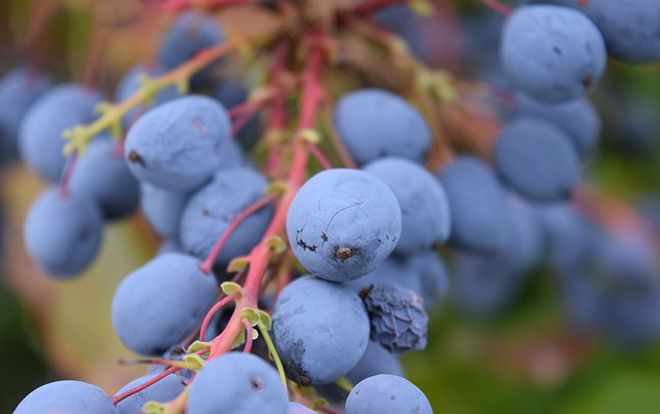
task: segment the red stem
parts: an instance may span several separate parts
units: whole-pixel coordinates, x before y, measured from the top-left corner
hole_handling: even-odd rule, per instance
[[[247,218],[254,213],[274,200],[274,196],[264,196],[249,206],[235,217],[217,241],[208,257],[198,266],[202,271],[207,274],[211,273],[213,265],[228,239],[238,226]]]
[[[225,306],[229,303],[237,298],[237,295],[233,295],[227,296],[218,301],[208,312],[205,317],[203,321],[200,329],[199,338],[200,341],[204,341],[208,327],[214,315],[218,312]]]
[[[314,144],[310,142],[308,142],[309,151],[314,157],[321,165],[323,169],[328,170],[328,169],[332,169],[333,167],[327,158],[318,147]]]
[[[75,167],[77,163],[78,159],[78,152],[74,152],[71,156],[65,168],[65,171],[60,184],[60,193],[62,197],[68,197],[69,193],[69,183]]]
[[[112,397],[112,401],[115,406],[120,402],[125,399],[141,391],[158,382],[169,375],[177,371],[179,369],[176,367],[170,367],[157,376],[150,380],[140,385],[117,396]]]
[[[270,238],[282,234],[285,226],[288,209],[296,193],[304,181],[307,163],[309,156],[308,146],[297,136],[294,142],[293,156],[290,172],[287,181],[287,190],[278,205],[274,217],[260,242],[254,248],[248,257],[249,267],[243,290],[244,297],[236,307],[226,328],[212,343],[210,359],[230,350],[235,338],[243,328],[242,321],[242,308],[256,306],[257,298],[261,289],[261,285],[270,261],[270,249],[266,242]],[[311,54],[307,68],[303,76],[304,84],[302,104],[299,123],[299,134],[304,131],[313,127],[321,101],[325,94],[320,78],[323,67],[323,55],[321,49],[315,49]]]
[[[498,0],[480,0],[482,4],[483,4],[498,13],[506,16],[511,14],[512,13],[512,9],[508,6],[502,3]]]
[[[245,346],[243,352],[246,353],[250,353],[252,349],[253,341],[252,337],[253,333],[253,328],[252,326],[247,319],[243,319],[242,321],[245,328]]]

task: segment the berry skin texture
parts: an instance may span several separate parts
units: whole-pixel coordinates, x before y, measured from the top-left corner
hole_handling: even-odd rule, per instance
[[[660,0],[629,0],[624,2],[613,0],[589,0],[584,11],[594,22],[604,37],[608,51],[612,56],[631,63],[650,63],[660,59],[660,37],[658,37],[658,23],[660,19]]]
[[[80,157],[70,177],[69,186],[71,193],[95,201],[102,211],[105,218],[112,219],[122,218],[133,213],[139,204],[140,194],[139,183],[131,173],[121,153],[116,153],[117,142],[109,139],[98,139],[90,143],[84,156]]]
[[[385,374],[395,375],[404,377],[403,369],[398,358],[380,345],[370,340],[366,350],[360,360],[352,370],[346,376],[351,383],[356,384],[365,379],[374,375]]]
[[[202,188],[190,198],[182,214],[180,229],[180,240],[184,249],[198,258],[206,258],[219,238],[236,216],[246,208],[264,196],[267,183],[266,179],[255,170],[243,167],[218,171],[211,182]],[[219,264],[226,264],[234,258],[248,253],[258,243],[268,226],[273,214],[273,207],[269,205],[264,207],[247,218],[237,227],[228,240],[216,261]]]
[[[29,66],[24,66],[12,70],[0,78],[0,107],[3,109],[0,112],[0,138],[5,141],[4,145],[13,153],[15,153],[20,125],[30,106],[42,96],[52,85],[51,79],[37,69]]]
[[[96,91],[85,88],[77,84],[70,83],[53,88],[44,94],[33,104],[25,115],[19,131],[19,149],[21,157],[30,168],[38,173],[41,178],[50,182],[59,182],[66,160],[62,152],[66,142],[62,137],[63,130],[91,121],[95,118],[94,108],[101,100],[100,94]]]
[[[422,299],[414,292],[391,285],[385,284],[375,284],[361,294],[370,319],[371,329],[371,339],[381,345],[389,351],[398,354],[413,350],[421,350],[425,348],[427,343],[428,323],[428,316],[425,311]]]
[[[344,281],[354,279],[366,274],[374,269],[388,257],[400,239],[401,231],[401,211],[395,195],[381,180],[363,171],[344,169],[332,169],[318,173],[306,182],[297,193],[288,211],[286,227],[288,238],[295,256],[308,271],[321,278],[333,281]]]
[[[84,271],[95,258],[102,241],[103,223],[101,213],[97,206],[88,199],[71,194],[67,196],[61,196],[59,188],[51,188],[40,195],[29,210],[24,227],[24,238],[27,251],[30,257],[46,272],[55,277],[68,277],[77,275]]]
[[[421,291],[415,291],[423,298],[425,307],[428,311],[438,306],[446,296],[449,290],[449,279],[447,270],[442,260],[436,252],[428,252],[430,253],[420,254],[410,257],[409,260],[413,268],[418,272],[420,281]]]
[[[140,203],[142,211],[147,220],[156,233],[163,237],[171,239],[178,239],[180,219],[190,195],[185,193],[170,192],[146,183],[141,183],[140,188]]]
[[[290,402],[289,405],[289,409],[288,414],[316,414],[316,411],[314,411],[307,407],[299,403],[295,402]]]
[[[22,400],[12,414],[91,414],[120,414],[114,406],[111,400],[102,389],[94,385],[78,381],[65,380],[48,383],[34,390]]]
[[[440,181],[443,185],[449,198],[450,209],[452,213],[450,242],[457,246],[477,251],[493,251],[502,248],[507,242],[509,227],[507,220],[506,203],[503,190],[492,170],[481,161],[471,156],[462,156],[456,158],[453,163],[445,167],[439,174]]]
[[[199,372],[190,386],[186,414],[252,414],[257,413],[280,414],[287,414],[289,405],[286,390],[274,369],[263,360],[251,354],[234,352],[222,355],[207,363]]]
[[[142,82],[143,77],[154,78],[162,75],[165,72],[160,68],[156,66],[136,65],[129,69],[124,75],[118,84],[115,96],[117,102],[122,102],[126,100],[140,89],[143,83]],[[175,86],[169,86],[156,94],[153,100],[152,106],[157,106],[169,101],[173,100],[180,96]],[[134,122],[147,110],[147,106],[138,106],[127,113],[123,120],[124,127],[128,127]]]
[[[547,122],[530,118],[520,118],[510,123],[502,129],[494,147],[494,156],[496,169],[505,182],[523,195],[533,200],[542,201],[554,201],[568,198],[581,177],[580,161],[577,153],[569,138],[558,128]]]
[[[356,293],[342,284],[333,283],[309,276],[305,276],[294,281],[283,290],[276,303],[273,315],[273,332],[275,345],[284,365],[288,378],[302,385],[324,385],[335,381],[349,372],[358,362],[366,349],[369,338],[369,321],[364,305]]]
[[[388,284],[412,291],[420,295],[424,294],[419,273],[414,264],[408,257],[399,257],[392,255],[381,264],[369,273],[354,280],[347,281],[346,285],[352,288],[355,292],[359,293],[364,289],[376,284]]]
[[[596,149],[601,128],[601,121],[597,112],[593,104],[585,97],[563,103],[555,104],[550,104],[537,101],[523,94],[519,94],[518,97],[519,114],[525,117],[531,117],[540,119],[551,123],[562,129],[572,141],[581,157],[585,157],[593,153]]]
[[[224,153],[230,145],[230,120],[224,108],[212,98],[195,95],[176,99],[151,110],[138,119],[128,133],[125,144],[125,157],[132,172],[141,181],[147,182],[162,189],[177,192],[188,192],[194,190],[206,182],[221,166]]]
[[[167,253],[158,256],[130,274],[121,282],[115,293],[112,303],[112,322],[116,333],[127,348],[142,355],[159,356],[181,341],[197,328],[212,305],[217,293],[217,283],[213,275],[206,275],[198,268],[199,262],[192,256],[173,253]]]
[[[334,120],[338,133],[355,161],[361,165],[380,157],[390,155],[403,157],[421,163],[431,144],[431,134],[426,122],[419,112],[407,102],[398,96],[387,91],[378,89],[362,89],[342,96],[335,109]]]
[[[421,251],[429,251],[438,243],[444,241],[449,237],[450,227],[450,216],[449,203],[445,192],[441,185],[427,170],[415,163],[405,159],[396,157],[386,157],[374,161],[366,165],[363,170],[382,180],[393,192],[397,198],[401,209],[402,223],[401,235],[395,249],[396,254],[406,255]]]
[[[430,404],[422,391],[409,381],[399,376],[383,374],[370,377],[362,381],[355,386],[347,398],[344,414],[434,414]]]
[[[120,414],[137,414],[142,413],[142,406],[149,401],[166,402],[174,399],[184,391],[185,387],[182,376],[171,374],[141,391],[126,398],[117,404],[117,408]],[[120,395],[155,378],[159,374],[149,374],[136,379],[130,382],[120,389],[115,395]]]
[[[503,29],[500,49],[502,62],[506,72],[518,86],[531,96],[539,100],[549,102],[560,102],[574,99],[585,94],[587,90],[601,78],[606,64],[606,54],[605,45],[600,33],[596,27],[588,18],[578,11],[568,8],[550,5],[533,5],[518,7],[508,18]]]
[[[166,70],[170,70],[188,60],[203,50],[220,44],[225,41],[225,36],[216,20],[210,16],[198,12],[192,11],[181,14],[170,28],[163,39],[158,55],[159,66]],[[215,65],[213,65],[206,70],[194,75],[191,82],[196,86],[205,83]]]

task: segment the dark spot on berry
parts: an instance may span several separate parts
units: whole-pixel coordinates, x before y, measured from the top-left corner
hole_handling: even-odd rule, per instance
[[[335,256],[340,259],[344,261],[347,260],[353,256],[353,252],[351,248],[345,247],[338,247],[335,251]]]
[[[582,85],[586,88],[590,88],[593,84],[593,80],[591,76],[588,76],[582,79]]]
[[[326,233],[324,232],[323,231],[321,237],[323,241],[328,241],[328,237]]]
[[[263,388],[263,383],[261,379],[259,378],[251,378],[250,380],[250,384],[253,390],[259,390]]]
[[[300,235],[304,229],[305,228],[296,231],[296,244],[301,247],[305,250],[309,250],[312,252],[316,252],[317,246],[315,245],[316,244],[312,245],[307,244],[304,240],[300,239]]]
[[[210,214],[210,210],[207,208],[203,208],[202,211],[202,215],[206,217],[208,217]]]
[[[553,49],[556,54],[561,55],[562,55],[562,54],[561,50],[557,47],[555,46]]]
[[[132,163],[137,163],[144,167],[146,164],[144,160],[135,150],[131,150],[128,155],[128,161]]]

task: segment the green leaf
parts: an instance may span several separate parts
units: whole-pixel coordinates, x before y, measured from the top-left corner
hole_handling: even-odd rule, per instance
[[[206,349],[210,348],[210,343],[201,341],[195,341],[186,349],[187,353],[195,353],[204,349]]]
[[[265,191],[266,194],[275,197],[279,197],[283,195],[286,191],[288,189],[288,185],[285,182],[281,181],[273,181],[266,186]]]
[[[266,240],[266,244],[271,251],[277,255],[279,255],[283,253],[287,250],[287,245],[286,243],[281,237],[277,236],[272,236]]]
[[[183,357],[183,361],[188,365],[189,365],[188,369],[194,370],[196,371],[200,369],[205,365],[206,361],[198,355],[196,354],[187,354]]]
[[[235,294],[242,295],[242,287],[238,284],[234,282],[223,282],[221,285],[221,290],[228,296]]]
[[[306,129],[301,132],[300,138],[303,140],[313,144],[317,144],[321,142],[321,136],[317,130],[313,129]]]
[[[262,324],[267,331],[273,330],[272,329],[272,320],[270,315],[266,312],[262,310],[257,310],[257,311],[259,315],[261,324]]]
[[[240,257],[233,259],[229,264],[226,271],[229,273],[236,273],[241,271],[245,269],[247,266],[249,262],[247,258],[245,257]]]
[[[143,405],[141,409],[143,413],[148,414],[161,414],[165,413],[166,409],[165,405],[159,402],[155,401],[148,401]]]
[[[253,308],[247,307],[242,310],[242,317],[248,320],[248,322],[252,325],[250,326],[255,326],[259,323],[260,319],[260,316],[257,310]]]
[[[238,347],[245,343],[245,330],[242,330],[237,336],[232,344],[231,349]]]
[[[410,9],[415,13],[419,15],[424,17],[428,17],[433,15],[434,10],[433,6],[430,1],[426,0],[409,0],[408,4]]]

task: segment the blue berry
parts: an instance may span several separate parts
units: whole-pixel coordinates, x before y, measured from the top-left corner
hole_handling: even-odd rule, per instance
[[[494,149],[495,167],[505,182],[526,197],[540,201],[554,201],[568,198],[581,177],[580,161],[575,148],[566,134],[555,126],[547,122],[530,118],[521,118],[513,121],[504,127],[496,141]]]
[[[182,214],[190,195],[186,193],[180,193],[163,190],[147,183],[141,183],[140,188],[140,203],[142,211],[147,220],[151,226],[160,236],[172,239],[178,239],[179,235],[179,226]]]
[[[0,138],[3,142],[3,147],[15,155],[20,125],[30,106],[42,96],[52,85],[50,78],[33,67],[25,66],[14,69],[3,75],[0,79],[0,107],[3,108],[0,112]]]
[[[184,391],[185,387],[182,376],[174,374],[170,374],[147,388],[126,398],[116,405],[119,414],[138,414],[142,412],[142,406],[149,401],[166,402],[175,399]],[[120,389],[115,395],[120,395],[155,378],[159,374],[149,374],[136,379],[130,382]]]
[[[157,256],[149,262],[126,277],[116,290],[112,303],[112,320],[115,331],[126,347],[139,354],[157,356],[162,354],[185,338],[198,327],[217,296],[217,283],[213,275],[206,275],[198,268],[199,262],[193,257],[181,254],[168,253]]]
[[[518,94],[518,112],[524,116],[529,117],[539,118],[554,124],[563,130],[571,140],[577,149],[582,158],[594,152],[597,144],[601,126],[601,122],[598,114],[593,104],[585,97],[563,103],[554,104],[550,104],[538,101],[523,94]]]
[[[58,188],[51,188],[40,195],[29,210],[24,227],[24,240],[28,254],[42,269],[53,276],[60,277],[65,277],[77,275],[84,271],[95,258],[100,246],[102,238],[103,222],[100,210],[91,200],[72,194],[63,196]]]
[[[591,223],[571,206],[567,204],[557,204],[545,207],[539,210],[542,225],[546,240],[545,244],[550,265],[555,269],[563,272],[574,271],[584,266],[585,261],[592,253],[596,247],[597,233]]]
[[[394,375],[382,374],[367,378],[356,385],[347,398],[345,409],[345,414],[434,414],[431,405],[423,392],[412,383],[404,378]]]
[[[282,291],[276,303],[273,318],[273,332],[275,344],[289,378],[302,385],[321,385],[330,383],[347,374],[358,362],[366,349],[369,337],[369,320],[363,304],[358,295],[342,284],[333,283],[307,276],[295,280]]]
[[[287,414],[289,404],[285,387],[280,380],[275,370],[263,360],[251,354],[234,352],[222,355],[207,363],[198,374],[190,386],[186,413],[191,414],[216,414],[220,412],[228,414],[252,414],[256,413]]]
[[[401,235],[395,250],[398,254],[410,254],[421,251],[428,251],[438,243],[444,241],[449,237],[450,227],[450,213],[448,200],[444,190],[439,182],[426,170],[417,164],[403,158],[391,157],[386,157],[374,161],[366,165],[363,170],[379,178],[390,188],[397,198],[401,209],[402,225]]]
[[[225,36],[220,27],[220,23],[211,16],[194,11],[181,14],[170,28],[164,37],[158,55],[158,62],[163,69],[169,70],[185,62],[203,50],[209,48],[219,45],[225,41]],[[212,65],[211,67],[193,76],[193,83],[197,83],[204,82],[211,74],[216,65]]]
[[[110,139],[97,139],[89,144],[86,152],[78,161],[70,178],[69,186],[72,193],[81,197],[85,197],[96,202],[106,218],[111,219],[120,218],[132,214],[139,204],[140,194],[139,184],[130,171],[121,153],[117,153],[117,143]]]
[[[244,167],[218,171],[211,182],[202,188],[191,197],[182,214],[180,230],[180,241],[186,251],[200,258],[208,256],[217,240],[240,212],[264,196],[267,182],[263,176],[253,169]],[[227,241],[217,260],[217,264],[226,264],[236,257],[247,254],[260,240],[268,226],[273,214],[273,209],[270,205],[264,207],[247,218],[237,227]]]
[[[588,89],[602,77],[606,63],[606,53],[604,41],[597,28],[588,18],[578,11],[568,8],[550,5],[532,5],[517,8],[504,25],[501,43],[501,57],[505,70],[515,83],[528,94],[539,100],[550,102],[557,102],[571,100],[585,94]]]
[[[346,376],[348,380],[355,384],[371,376],[382,374],[389,374],[404,377],[403,368],[398,358],[383,347],[375,342],[369,341],[366,351],[360,360],[350,372]]]
[[[34,390],[22,400],[12,414],[91,414],[119,414],[108,395],[101,389],[94,385],[83,382],[66,380],[48,383]]]
[[[178,192],[189,192],[204,184],[221,166],[224,153],[230,145],[230,120],[224,108],[211,98],[200,96],[188,96],[174,100],[152,109],[140,118],[129,131],[125,143],[125,156],[132,172],[139,179],[166,190]]]
[[[414,271],[418,272],[420,283],[420,290],[416,292],[422,296],[425,306],[427,310],[437,307],[447,294],[449,290],[449,279],[447,270],[442,260],[436,252],[430,252],[428,253],[420,254],[413,256],[408,259]]]
[[[232,79],[225,79],[219,82],[212,95],[227,108],[232,108],[246,102],[249,96],[249,92],[246,86],[240,81]],[[259,138],[259,116],[255,115],[240,129],[236,135],[236,140],[244,147],[248,148],[253,146]]]
[[[306,269],[319,277],[333,281],[344,281],[356,278],[365,274],[376,268],[392,252],[399,240],[401,233],[401,211],[396,197],[386,185],[377,178],[363,171],[344,169],[332,169],[318,173],[306,182],[296,195],[289,209],[286,223],[287,233],[294,254]]]
[[[289,402],[288,414],[316,414],[316,412],[309,408],[299,403],[295,402]]]
[[[584,11],[595,23],[605,40],[608,52],[613,56],[628,62],[637,63],[647,63],[657,61],[660,57],[660,39],[658,35],[658,23],[660,19],[660,2],[656,0],[630,0],[623,2],[615,0],[589,0],[586,5]]]
[[[136,65],[131,68],[124,74],[117,87],[115,97],[118,102],[122,102],[129,98],[139,90],[142,85],[142,77],[147,77],[152,78],[160,76],[164,73],[162,69],[156,66]],[[175,86],[170,86],[157,93],[153,99],[152,106],[157,106],[181,96]],[[136,121],[148,108],[143,105],[130,110],[123,119],[124,126],[128,127]]]
[[[376,284],[388,284],[412,291],[421,296],[425,290],[422,287],[419,271],[411,260],[405,257],[398,257],[391,255],[371,272],[354,280],[347,281],[346,284],[358,293],[364,289]]]
[[[379,344],[389,351],[398,354],[411,350],[421,350],[426,348],[428,327],[428,316],[425,311],[421,297],[411,291],[387,284],[375,284],[361,294],[370,319],[371,329],[371,339]]]
[[[470,156],[461,156],[442,169],[439,174],[440,181],[445,189],[449,200],[450,210],[452,212],[450,240],[454,245],[478,251],[492,251],[500,249],[506,244],[509,230],[509,225],[507,221],[506,203],[502,187],[493,173],[482,161]]]
[[[25,115],[19,133],[19,148],[21,157],[31,169],[35,171],[44,179],[51,182],[59,181],[66,161],[63,153],[63,149],[66,142],[62,136],[63,131],[76,125],[87,123],[95,118],[94,108],[101,100],[101,96],[97,91],[88,89],[76,84],[66,84],[52,89],[45,93],[33,104]]]
[[[335,111],[335,125],[339,134],[356,162],[360,164],[364,164],[377,158],[389,155],[399,156],[419,162],[423,161],[425,154],[431,146],[431,134],[426,122],[419,112],[403,99],[396,95],[387,91],[376,89],[363,89],[343,95],[337,104]]]

